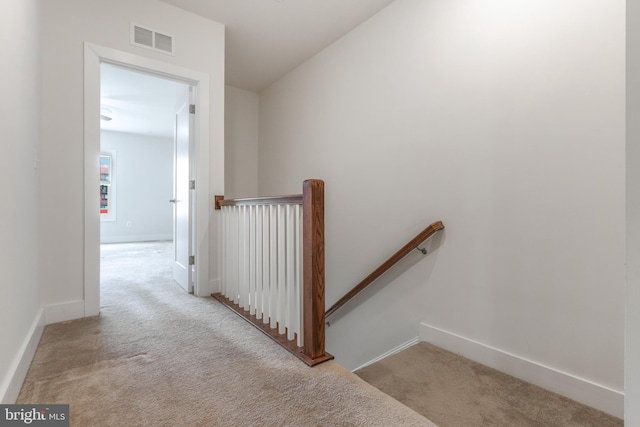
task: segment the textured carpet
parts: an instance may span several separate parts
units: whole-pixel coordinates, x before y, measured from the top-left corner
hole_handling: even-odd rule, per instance
[[[605,427],[623,426],[622,420],[576,402],[427,343],[422,342],[404,351],[359,370],[356,374],[371,384],[430,419],[441,427],[479,426],[538,427],[561,427],[582,426]]]
[[[101,316],[46,326],[17,403],[70,404],[71,426],[430,426],[434,424],[344,369],[335,362],[328,362],[314,368],[309,368],[236,315],[211,298],[197,298],[187,294],[171,278],[171,244],[146,243],[104,245],[101,254]]]

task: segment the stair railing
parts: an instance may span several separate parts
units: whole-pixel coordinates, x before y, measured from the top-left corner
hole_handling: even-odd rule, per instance
[[[418,250],[426,255],[427,250],[418,246],[439,231],[444,229],[444,225],[441,221],[437,221],[431,224],[412,239],[359,283],[328,309],[324,314],[325,320],[371,284],[402,259],[414,250]]]
[[[320,180],[306,180],[303,184],[303,194],[297,195],[242,199],[216,200],[222,211],[222,257],[221,292],[211,295],[217,299],[310,366],[318,364],[333,358],[325,349],[324,297],[325,293],[324,228],[324,182]]]

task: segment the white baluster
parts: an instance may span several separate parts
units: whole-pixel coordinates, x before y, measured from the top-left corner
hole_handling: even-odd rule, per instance
[[[238,205],[235,219],[236,221],[237,232],[236,243],[236,252],[237,256],[235,269],[236,267],[236,292],[234,292],[235,301],[234,302],[240,306],[242,306],[242,269],[243,265],[242,260],[242,248],[243,234],[242,219],[243,207]]]
[[[295,322],[297,306],[295,299],[296,292],[295,285],[296,267],[295,260],[296,242],[295,228],[296,224],[295,213],[295,205],[286,205],[285,209],[286,215],[286,272],[285,321],[287,329],[287,339],[294,340],[296,331]]]
[[[241,212],[241,216],[240,235],[241,239],[240,244],[241,249],[240,254],[240,268],[239,283],[241,292],[240,293],[240,306],[245,310],[249,310],[249,285],[248,268],[249,250],[248,243],[249,235],[248,207],[243,205]]]
[[[286,240],[285,236],[286,232],[286,222],[285,207],[281,205],[278,205],[278,234],[277,236],[278,242],[278,304],[277,313],[279,325],[278,331],[281,335],[285,333],[286,323],[286,288],[287,284],[286,279],[286,267],[287,262],[286,251]]]
[[[255,311],[256,319],[262,319],[263,313],[263,303],[262,299],[263,291],[262,255],[263,223],[263,211],[262,206],[255,206],[255,239],[254,243],[255,251],[254,263],[255,267]]]
[[[296,247],[295,254],[296,276],[295,281],[296,297],[296,316],[295,321],[297,337],[297,343],[298,347],[302,347],[304,343],[303,334],[303,294],[302,267],[303,239],[302,226],[303,222],[302,215],[302,209],[301,205],[296,205]]]
[[[227,297],[237,304],[239,300],[238,279],[239,269],[239,207],[235,206],[232,209],[232,214],[230,220],[231,225],[230,232],[230,251],[229,251],[231,259],[230,267],[230,292]]]
[[[226,236],[227,232],[226,215],[226,207],[222,206],[220,214],[221,214],[221,218],[220,222],[221,226],[221,230],[220,234],[221,238],[220,266],[221,270],[220,277],[221,277],[220,290],[221,295],[226,295],[226,276],[227,268],[226,263],[227,259],[226,255],[227,247]]]
[[[228,247],[227,236],[228,232],[227,213],[227,207],[223,206],[221,209],[221,237],[222,245],[220,254],[221,272],[221,278],[220,291],[221,295],[225,296],[226,295],[228,268],[228,259],[227,255]]]
[[[276,328],[277,324],[277,304],[278,274],[278,225],[277,206],[273,205],[269,205],[270,215],[269,251],[270,279],[269,277],[270,287],[269,303],[270,323],[270,328]]]
[[[228,298],[272,328],[277,328],[280,334],[286,334],[289,340],[296,340],[296,344],[301,348],[304,343],[303,324],[304,320],[303,270],[303,210],[300,205],[222,206],[221,228],[222,252],[220,256],[222,281],[220,289],[221,294]]]
[[[256,295],[256,280],[255,257],[256,234],[255,213],[255,206],[248,206],[248,222],[249,220],[248,229],[248,275],[249,315],[255,315],[256,311],[255,303]]]
[[[268,324],[270,320],[270,241],[269,237],[270,233],[270,209],[268,205],[261,206],[263,215],[262,222],[263,224],[262,235],[262,289],[263,323]]]

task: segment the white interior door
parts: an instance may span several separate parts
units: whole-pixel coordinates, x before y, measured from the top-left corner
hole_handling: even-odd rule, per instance
[[[192,207],[190,183],[191,178],[190,155],[191,139],[192,135],[190,123],[191,123],[188,96],[186,101],[178,110],[176,114],[176,126],[174,168],[174,196],[171,201],[174,206],[174,252],[173,275],[176,282],[188,292],[193,292],[192,268],[189,262],[192,247],[191,240],[192,236],[191,211],[190,207]]]

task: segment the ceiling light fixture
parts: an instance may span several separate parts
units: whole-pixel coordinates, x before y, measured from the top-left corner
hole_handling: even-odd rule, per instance
[[[110,109],[102,107],[100,113],[100,119],[106,121],[111,121],[112,119],[111,114],[112,116],[112,112]]]

